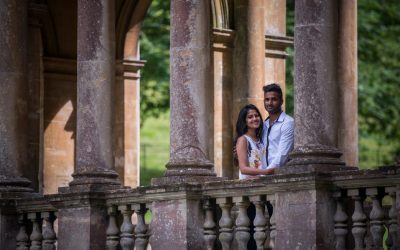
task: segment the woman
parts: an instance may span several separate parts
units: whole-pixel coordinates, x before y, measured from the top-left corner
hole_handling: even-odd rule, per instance
[[[237,139],[236,142],[236,149],[240,171],[239,174],[239,179],[247,179],[256,178],[257,175],[273,174],[273,169],[266,169],[266,148],[262,141],[263,124],[261,115],[258,109],[255,105],[249,104],[244,107],[240,110],[236,126]]]

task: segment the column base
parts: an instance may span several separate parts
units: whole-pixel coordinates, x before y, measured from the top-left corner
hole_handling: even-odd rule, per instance
[[[21,177],[12,177],[8,176],[0,175],[0,196],[3,197],[7,196],[11,196],[15,197],[16,194],[18,196],[33,192],[33,189],[30,187],[31,183],[28,179]]]
[[[218,181],[226,179],[226,178],[217,177],[214,171],[214,166],[211,162],[207,161],[202,161],[204,162],[186,160],[178,162],[176,161],[170,161],[166,166],[167,170],[163,177],[158,178],[154,178],[150,181],[152,185],[166,185],[184,183],[202,183],[208,181]]]
[[[290,155],[291,160],[287,164],[281,168],[277,169],[276,173],[283,174],[288,174],[306,172],[327,172],[349,170],[357,170],[357,167],[352,167],[346,166],[344,162],[339,158],[342,154],[338,149],[331,147],[317,145],[315,146],[304,146],[296,148]]]
[[[62,192],[66,192],[66,190],[74,192],[104,191],[121,188],[122,187],[121,183],[118,178],[118,174],[115,171],[106,169],[108,170],[96,171],[88,171],[76,173],[72,174],[74,180],[69,183],[69,188],[65,189],[66,188],[60,188],[59,191]]]

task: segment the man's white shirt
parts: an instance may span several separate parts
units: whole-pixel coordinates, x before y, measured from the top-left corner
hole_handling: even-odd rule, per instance
[[[287,162],[289,153],[293,150],[294,142],[294,119],[288,115],[284,112],[282,112],[276,121],[272,124],[269,134],[268,130],[270,126],[269,118],[264,122],[263,126],[263,142],[267,149],[267,155],[268,161],[265,158],[263,162],[263,167],[267,165],[267,169],[279,167],[283,165]]]

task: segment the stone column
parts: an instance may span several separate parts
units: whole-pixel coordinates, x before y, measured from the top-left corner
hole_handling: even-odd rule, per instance
[[[295,249],[305,245],[310,249],[334,249],[335,241],[333,217],[335,212],[334,205],[335,204],[331,190],[333,185],[327,175],[320,173],[334,170],[347,169],[339,158],[341,154],[337,148],[338,124],[339,112],[337,74],[337,36],[338,6],[336,0],[321,0],[317,1],[303,0],[297,0],[295,7],[295,56],[294,60],[295,68],[295,104],[295,149],[290,156],[292,160],[284,167],[278,170],[281,174],[291,173],[291,178],[302,178],[302,188],[294,190],[281,190],[276,193],[276,223],[276,249]],[[308,220],[298,220],[300,214]]]
[[[235,34],[233,64],[234,73],[233,94],[233,125],[235,127],[239,110],[246,104],[251,103],[257,106],[265,119],[266,113],[263,103],[263,92],[262,88],[265,83],[264,76],[265,45],[264,22],[264,0],[234,0],[235,27],[236,35]]]
[[[213,101],[208,92],[212,93],[211,84],[211,58],[210,37],[211,33],[210,18],[210,1],[198,0],[171,0],[171,66],[170,103],[171,113],[170,158],[165,176],[157,179],[152,179],[152,185],[168,185],[160,188],[169,188],[168,184],[174,184],[173,189],[179,186],[179,193],[173,192],[170,199],[162,201],[154,201],[152,205],[153,218],[151,224],[152,236],[150,240],[152,249],[204,249],[203,230],[203,214],[199,195],[191,191],[193,187],[188,183],[196,183],[219,178],[214,173],[209,153],[212,137],[209,126],[213,126],[212,121],[212,109]]]
[[[27,72],[27,27],[28,29],[27,11],[28,5],[26,1],[0,0],[0,95],[0,235],[0,249],[14,249],[16,245],[16,241],[15,236],[18,230],[16,210],[14,206],[15,202],[10,200],[32,191],[29,187],[30,181],[22,177],[22,163],[21,158],[25,159],[26,146],[20,138],[20,134],[26,135],[26,131],[21,131],[19,119],[20,119],[21,111],[26,112],[26,101],[21,92],[26,88],[27,84],[26,76]]]
[[[342,158],[348,166],[358,166],[358,110],[357,77],[357,0],[341,0],[339,3],[339,29],[338,74],[339,94],[340,110],[338,110],[339,116],[339,130],[338,147],[343,153]]]
[[[27,1],[0,0],[0,47],[1,51],[0,56],[0,124],[0,192],[24,192],[29,191],[30,182],[25,178],[21,178],[22,172],[21,159],[25,159],[26,148],[20,137],[21,131],[19,131],[20,125],[18,121],[21,111],[25,113],[26,107],[26,101],[22,92],[26,88],[27,60],[27,30],[28,26],[27,13]]]
[[[302,0],[295,3],[295,55],[294,59],[295,71],[295,83],[294,87],[295,95],[295,119],[296,123],[295,132],[295,149],[292,155],[293,160],[287,165],[312,167],[318,165],[331,168],[325,164],[336,165],[343,165],[339,158],[341,154],[337,147],[339,112],[337,74],[337,19],[337,1],[312,1]]]
[[[198,181],[215,175],[209,152],[212,141],[212,135],[209,128],[212,124],[212,99],[210,102],[211,90],[211,58],[210,37],[211,33],[210,16],[210,1],[192,0],[186,0],[182,1],[174,0],[171,4],[171,72],[170,95],[171,120],[170,127],[170,160],[167,165],[167,170],[164,178],[153,180],[153,184],[160,184],[169,182]]]
[[[59,224],[57,245],[59,249],[106,249],[107,209],[105,202],[104,191],[120,187],[117,173],[114,171],[112,131],[113,121],[113,95],[115,75],[115,15],[114,0],[78,0],[77,87],[77,113],[75,170],[73,175],[74,180],[69,184],[69,188],[59,188],[59,194],[54,195],[53,205],[58,209],[58,218]]]
[[[233,178],[238,171],[234,171],[233,167],[233,128],[230,122],[232,119],[232,92],[233,72],[232,67],[233,53],[233,43],[234,33],[232,30],[222,29],[214,29],[213,34],[213,57],[214,103],[214,160],[215,170],[218,176]]]
[[[109,190],[109,185],[119,185],[116,172],[113,169],[113,144],[112,140],[113,108],[113,93],[115,77],[115,18],[114,1],[108,0],[96,0],[94,1],[78,0],[78,30],[77,53],[77,117],[75,170],[73,175],[74,179],[69,186],[76,186],[89,184],[103,188],[106,183]]]
[[[277,83],[281,86],[284,100],[286,95],[286,83],[285,76],[287,52],[285,51],[288,46],[292,45],[292,38],[286,37],[286,0],[267,0],[264,2],[265,14],[264,18],[265,26],[265,47],[266,51],[265,56],[265,84]]]
[[[117,77],[115,89],[115,120],[114,128],[115,162],[115,169],[119,175],[120,179],[124,186],[136,187],[139,185],[140,175],[140,96],[140,71],[144,66],[146,61],[134,60],[124,60],[118,64]]]

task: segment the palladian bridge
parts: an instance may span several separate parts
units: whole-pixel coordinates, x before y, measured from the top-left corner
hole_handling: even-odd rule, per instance
[[[400,174],[398,165],[369,170],[358,170],[357,132],[357,0],[297,0],[295,7],[295,38],[286,37],[286,0],[171,0],[171,77],[170,81],[171,135],[170,158],[163,177],[153,179],[150,187],[138,187],[138,96],[141,68],[146,67],[146,62],[140,58],[139,41],[141,26],[151,0],[0,0],[0,249],[162,249],[247,249],[248,242],[254,242],[258,249],[384,249],[399,249]],[[290,157],[291,161],[276,174],[249,181],[235,180],[236,170],[232,162],[232,142],[234,118],[242,105],[251,102],[262,108],[262,86],[269,82],[279,82],[284,88],[286,51],[287,46],[294,46],[294,64],[295,148]],[[255,218],[249,218],[246,211],[251,203],[255,206]],[[266,211],[267,201],[274,208],[271,215]],[[144,216],[151,211],[151,222]]]

